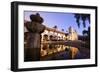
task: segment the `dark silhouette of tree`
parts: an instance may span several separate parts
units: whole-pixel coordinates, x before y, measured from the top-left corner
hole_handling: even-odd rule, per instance
[[[88,27],[88,36],[90,36],[90,27]]]
[[[56,25],[52,28],[57,29],[58,27]]]
[[[83,30],[82,32],[83,36],[88,36],[88,31],[87,30]]]
[[[88,37],[89,43],[90,41],[90,27],[88,27],[88,33],[87,31]]]
[[[64,29],[61,30],[64,31]]]
[[[84,37],[84,35],[85,35],[89,37],[90,37],[90,27],[88,27],[88,30],[83,30],[82,32]]]
[[[75,14],[74,18],[75,17],[76,18],[76,22],[79,28],[80,26],[80,15],[79,14]]]
[[[80,20],[84,21],[83,22],[83,24],[82,22],[84,29],[86,26],[86,20],[88,20],[90,24],[90,14],[77,14],[77,13],[73,16],[76,18],[76,22],[79,28],[80,28]]]
[[[88,44],[90,44],[90,27],[88,27],[88,30],[84,30],[82,31],[84,38],[82,38],[86,41],[87,41]]]

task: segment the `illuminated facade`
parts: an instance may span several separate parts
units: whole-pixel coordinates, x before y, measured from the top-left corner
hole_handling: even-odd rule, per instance
[[[65,33],[66,35],[66,33],[56,30],[58,29],[50,28],[46,27],[46,28],[42,34],[40,35],[42,36],[41,41],[52,41],[65,40],[66,38]]]
[[[46,28],[42,34],[40,35],[42,36],[41,41],[47,41],[56,40],[54,41],[61,40],[59,41],[68,40],[73,40],[71,41],[75,40],[78,40],[78,35],[76,31],[77,30],[75,30],[71,27],[69,27],[68,32],[69,33],[65,33],[61,31],[56,30],[58,29],[50,28],[46,27]],[[66,34],[67,34],[67,35],[66,36]]]
[[[74,40],[78,40],[78,35],[76,31],[77,30],[75,30],[71,27],[69,27],[69,32],[67,38],[69,40],[73,41]]]

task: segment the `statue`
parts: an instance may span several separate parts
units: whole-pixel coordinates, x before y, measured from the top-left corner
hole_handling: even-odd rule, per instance
[[[33,15],[30,15],[31,22],[27,22],[25,25],[29,32],[28,37],[29,35],[28,42],[27,43],[28,47],[25,51],[25,61],[39,61],[40,59],[40,55],[41,41],[41,33],[45,30],[45,26],[43,25],[42,24],[44,20],[43,19],[38,12],[37,14],[36,12],[36,15],[32,14]]]

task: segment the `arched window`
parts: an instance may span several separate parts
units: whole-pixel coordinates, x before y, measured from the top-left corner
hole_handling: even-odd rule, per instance
[[[46,33],[43,37],[44,42],[45,41],[48,41],[48,35]]]

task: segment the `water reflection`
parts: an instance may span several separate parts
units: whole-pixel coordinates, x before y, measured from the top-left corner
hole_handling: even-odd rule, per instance
[[[70,46],[59,44],[49,44],[43,43],[45,44],[41,44],[41,57],[45,57],[45,56],[52,57],[53,59],[57,58],[55,59],[62,59],[60,58],[66,59],[70,59],[68,58],[73,59],[77,57],[75,56],[77,56],[79,52],[78,48]],[[48,57],[44,58],[46,59]],[[52,55],[53,56],[51,56],[51,55]]]

